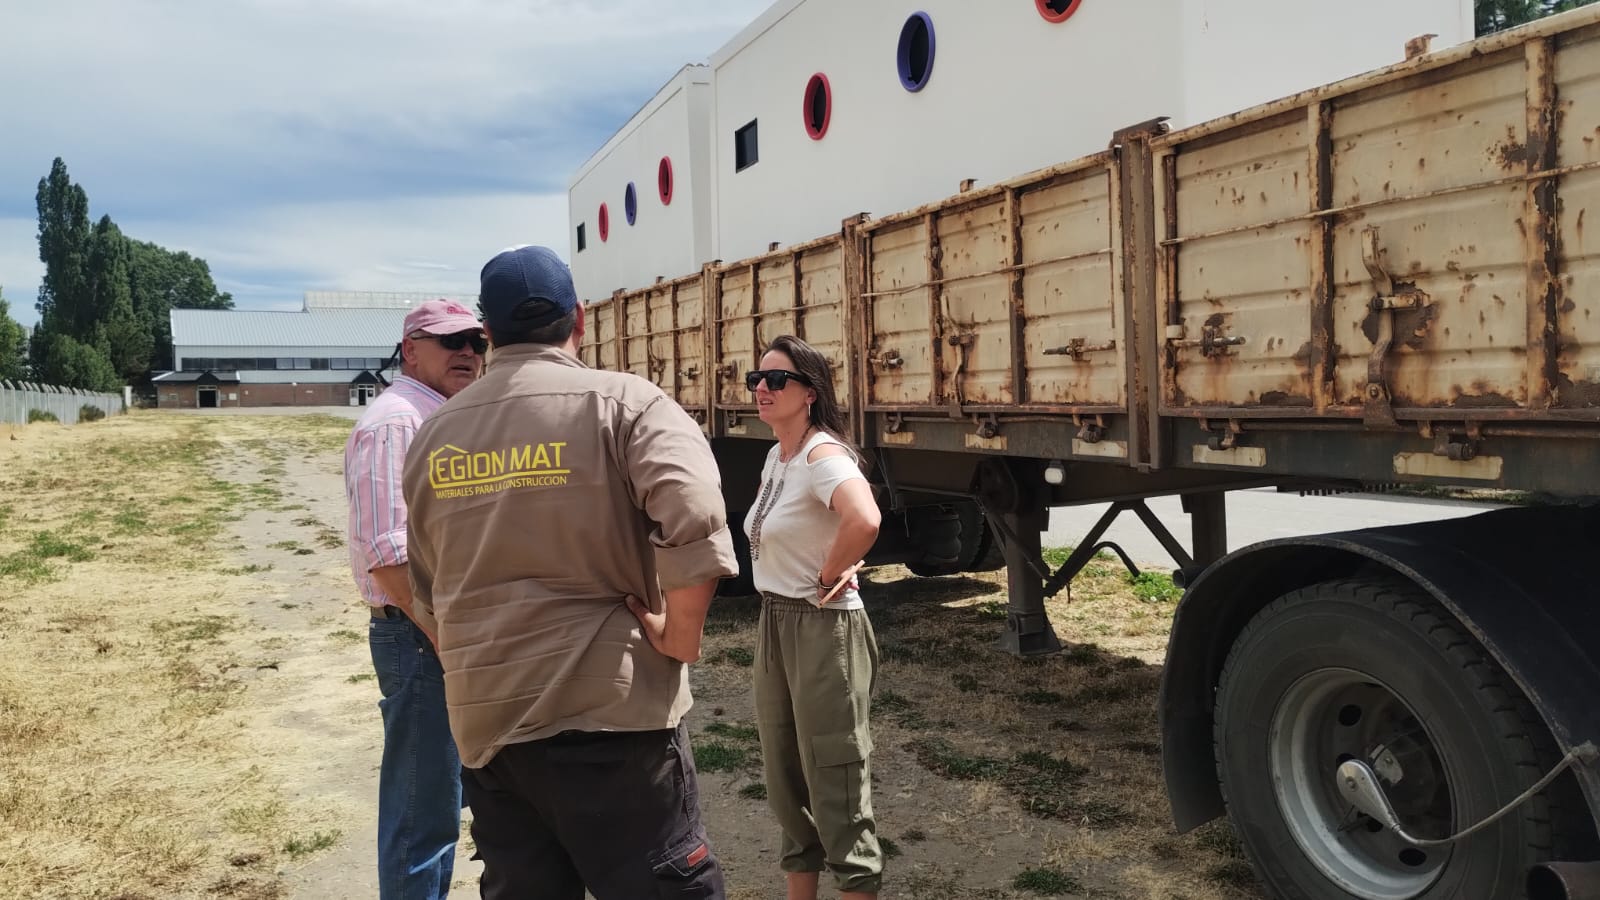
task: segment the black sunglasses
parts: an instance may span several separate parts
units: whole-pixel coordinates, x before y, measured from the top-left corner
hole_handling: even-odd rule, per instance
[[[485,354],[489,346],[487,338],[481,334],[470,332],[460,332],[444,335],[423,334],[413,335],[413,339],[437,341],[441,347],[452,352],[460,350],[464,347],[470,345],[475,353],[481,356]]]
[[[803,385],[810,387],[814,386],[809,378],[799,373],[780,369],[772,370],[753,370],[746,374],[745,381],[747,388],[753,393],[764,379],[769,389],[773,391],[781,391],[786,387],[788,382],[792,379]]]

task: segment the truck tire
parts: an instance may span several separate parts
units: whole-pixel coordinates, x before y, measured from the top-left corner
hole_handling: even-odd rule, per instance
[[[939,548],[942,552],[954,551],[954,555],[941,558],[928,556],[907,564],[912,573],[924,577],[935,577],[978,571],[990,571],[1004,566],[1004,558],[1002,550],[993,539],[982,512],[976,503],[965,502],[956,506],[954,510],[941,513],[933,531],[942,538]]]
[[[1441,838],[1475,824],[1524,791],[1559,760],[1553,741],[1535,711],[1483,648],[1426,592],[1400,580],[1376,575],[1324,582],[1284,595],[1257,614],[1233,645],[1219,681],[1214,732],[1217,773],[1231,821],[1260,879],[1272,896],[1310,900],[1388,900],[1523,897],[1527,868],[1556,852],[1565,777],[1484,831],[1454,845],[1416,848],[1341,800],[1333,778],[1338,763],[1355,756],[1372,764],[1407,831],[1419,838]]]
[[[755,593],[748,537],[745,533],[743,525],[745,517],[745,511],[730,511],[727,518],[735,556],[740,570],[737,575],[723,578],[717,585],[716,596],[729,597],[738,597],[749,596]]]

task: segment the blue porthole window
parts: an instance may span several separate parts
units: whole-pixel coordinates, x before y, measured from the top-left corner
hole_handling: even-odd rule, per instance
[[[931,76],[935,52],[935,36],[931,17],[925,12],[919,11],[911,15],[904,24],[900,36],[897,54],[897,67],[902,86],[909,92],[918,92],[925,86]]]
[[[635,224],[637,215],[637,197],[635,184],[631,182],[625,187],[624,205],[625,215],[627,223],[631,226]]]

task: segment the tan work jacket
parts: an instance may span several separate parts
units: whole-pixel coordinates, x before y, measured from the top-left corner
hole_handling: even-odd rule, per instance
[[[655,651],[622,600],[626,594],[642,597],[660,610],[661,593],[737,573],[715,459],[698,425],[658,387],[635,375],[590,369],[565,351],[546,345],[498,347],[482,378],[446,402],[420,429],[408,453],[404,473],[410,567],[418,617],[437,628],[451,726],[464,766],[481,769],[505,744],[534,740],[566,731],[635,731],[675,727],[691,705],[686,666]]]

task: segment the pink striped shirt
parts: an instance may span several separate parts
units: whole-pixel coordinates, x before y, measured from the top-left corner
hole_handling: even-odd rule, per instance
[[[398,374],[391,385],[373,400],[357,422],[345,448],[344,463],[345,486],[349,510],[348,541],[352,572],[361,594],[372,607],[394,603],[370,575],[371,569],[404,564],[408,562],[406,516],[402,479],[406,453],[421,423],[445,402],[445,397],[417,380]]]

